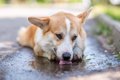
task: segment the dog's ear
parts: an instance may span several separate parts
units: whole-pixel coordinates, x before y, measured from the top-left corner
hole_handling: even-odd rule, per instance
[[[41,18],[33,17],[29,17],[28,19],[30,23],[31,23],[41,28],[42,29],[43,29],[49,25],[49,21],[50,21],[49,17],[39,17]]]
[[[86,19],[90,13],[92,9],[93,8],[89,8],[89,9],[85,11],[78,15],[77,16],[79,19],[80,17],[80,22],[83,23],[84,23]]]

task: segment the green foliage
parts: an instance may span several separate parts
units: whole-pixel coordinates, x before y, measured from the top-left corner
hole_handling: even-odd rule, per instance
[[[98,35],[109,36],[111,35],[112,31],[106,24],[101,22],[102,21],[98,21],[98,27],[96,32]]]
[[[96,34],[102,36],[106,39],[107,44],[112,45],[113,43],[113,38],[111,37],[112,33],[112,32],[111,28],[101,21],[97,19],[97,25],[98,25],[96,29]]]
[[[52,2],[52,0],[37,0],[38,3],[48,3]]]
[[[50,3],[54,0],[37,0],[38,3]],[[69,3],[73,3],[82,2],[82,0],[68,0]]]
[[[112,6],[108,7],[107,6],[107,10],[106,8],[105,13],[113,18],[113,19],[118,20],[120,21],[120,7]]]
[[[120,52],[116,54],[118,55],[116,57],[119,61],[120,59]]]
[[[94,5],[105,5],[109,4],[109,0],[91,0],[93,6]]]
[[[69,0],[70,3],[82,2],[82,0]]]
[[[4,0],[0,0],[0,5],[3,5],[5,1]]]

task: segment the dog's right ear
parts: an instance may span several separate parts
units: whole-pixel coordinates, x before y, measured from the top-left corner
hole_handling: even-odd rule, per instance
[[[50,21],[49,17],[39,17],[41,18],[33,17],[29,17],[28,19],[30,23],[31,23],[41,28],[42,29],[43,29],[49,25],[49,21]]]

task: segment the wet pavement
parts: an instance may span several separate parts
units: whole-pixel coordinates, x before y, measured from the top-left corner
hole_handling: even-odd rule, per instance
[[[86,41],[85,57],[84,61],[78,64],[66,65],[59,65],[55,63],[48,61],[47,59],[35,57],[33,53],[32,49],[24,47],[19,46],[15,41],[16,35],[17,37],[17,32],[20,27],[21,26],[25,26],[29,24],[25,18],[15,18],[17,19],[12,19],[13,21],[9,20],[11,19],[5,19],[7,20],[1,19],[0,22],[0,44],[0,80],[67,80],[71,78],[71,77],[75,77],[88,75],[94,73],[98,73],[103,72],[108,70],[113,69],[119,66],[120,66],[120,61],[115,58],[115,56],[108,51],[105,50],[97,40],[91,33],[91,28],[93,25],[94,24],[92,20],[88,20],[86,24],[85,25],[86,30],[88,33],[88,37]],[[5,23],[9,22],[8,23],[8,24]],[[17,24],[14,24],[15,23]]]

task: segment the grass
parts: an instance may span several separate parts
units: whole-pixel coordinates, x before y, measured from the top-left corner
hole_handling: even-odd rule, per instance
[[[67,2],[73,3],[82,2],[82,0],[70,0]]]
[[[112,19],[120,21],[120,6],[116,6],[108,5],[96,5],[94,9],[95,16],[100,14],[103,13],[104,13],[111,17]]]
[[[120,7],[112,6],[110,6],[106,8],[105,13],[111,17],[112,18],[116,20],[119,20],[120,22]]]
[[[113,44],[113,40],[111,36],[112,35],[112,31],[109,26],[108,26],[104,23],[97,19],[97,24],[98,26],[95,31],[97,32],[94,32],[98,35],[103,36],[106,40],[107,44],[112,45]]]
[[[37,0],[38,3],[51,3],[53,1],[51,0]],[[69,0],[68,3],[77,3],[82,2],[82,0]]]
[[[0,0],[0,6],[4,4],[4,0]]]
[[[116,57],[119,61],[120,59],[120,52],[118,52]]]
[[[50,0],[37,0],[38,3],[50,3],[52,1]]]
[[[106,24],[101,22],[101,21],[98,20],[98,25],[96,33],[99,35],[102,35],[106,37],[106,36],[110,36],[112,31]]]

